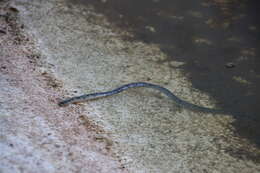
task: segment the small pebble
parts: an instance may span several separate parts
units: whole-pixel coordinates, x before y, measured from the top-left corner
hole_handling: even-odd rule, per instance
[[[235,64],[231,62],[227,63],[226,63],[225,67],[228,68],[234,68],[235,66]]]
[[[11,7],[8,9],[14,12],[19,12],[19,10],[18,9],[14,7]]]

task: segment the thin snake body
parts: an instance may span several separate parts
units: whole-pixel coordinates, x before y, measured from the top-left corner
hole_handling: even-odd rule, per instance
[[[202,112],[215,113],[225,113],[221,110],[208,108],[196,105],[183,100],[179,98],[175,95],[169,90],[165,88],[158,85],[153,84],[144,82],[138,82],[134,83],[130,83],[122,86],[110,91],[104,92],[100,92],[96,93],[86,94],[79,96],[70,98],[62,101],[57,104],[60,106],[65,106],[69,104],[74,103],[82,102],[86,101],[103,97],[105,97],[120,93],[121,92],[130,88],[143,87],[155,89],[161,92],[167,96],[179,105],[185,108],[193,110]]]

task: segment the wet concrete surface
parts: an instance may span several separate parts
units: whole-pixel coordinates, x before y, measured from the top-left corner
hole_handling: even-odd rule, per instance
[[[167,58],[156,63],[162,63],[176,61],[182,62],[184,64],[178,67],[189,79],[192,83],[192,87],[200,90],[210,95],[217,103],[218,107],[229,112],[234,116],[236,120],[233,125],[236,129],[237,135],[248,139],[260,147],[260,120],[259,111],[260,95],[258,91],[260,87],[260,73],[259,68],[260,62],[259,57],[260,33],[258,17],[258,12],[260,5],[258,1],[238,1],[234,0],[228,1],[209,0],[209,1],[202,0],[198,1],[180,0],[115,0],[100,1],[92,0],[78,0],[74,1],[68,0],[70,4],[79,3],[83,5],[92,5],[98,13],[102,13],[111,22],[112,26],[120,31],[125,29],[133,35],[123,37],[127,40],[137,40],[142,41],[148,44],[155,44],[159,46],[161,51],[167,54]],[[173,65],[171,68],[176,69]]]
[[[229,60],[217,57],[221,55],[226,56],[221,50],[232,53],[237,52],[232,48],[235,44],[244,48],[242,38],[222,36],[228,28],[230,24],[215,17],[223,12],[209,2],[199,3],[183,1],[121,1],[91,1],[51,0],[19,1],[13,0],[13,6],[17,9],[20,22],[24,23],[24,28],[34,40],[41,54],[39,61],[44,62],[41,67],[61,82],[64,97],[74,96],[84,93],[108,90],[130,82],[145,81],[163,85],[185,100],[208,107],[217,107],[232,111],[231,115],[216,115],[194,112],[179,108],[176,104],[157,93],[148,89],[134,89],[115,96],[84,103],[80,105],[70,105],[66,108],[59,108],[54,105],[47,115],[41,113],[43,117],[47,116],[51,121],[58,117],[53,126],[60,129],[67,140],[80,141],[82,145],[88,137],[76,134],[72,129],[80,127],[76,121],[67,129],[57,124],[70,124],[67,118],[62,118],[62,114],[51,116],[52,111],[65,112],[72,109],[75,113],[69,113],[69,118],[86,119],[99,125],[104,129],[95,140],[106,141],[108,147],[122,166],[131,172],[259,172],[259,148],[257,148],[257,127],[255,122],[250,122],[250,118],[242,118],[238,114],[245,113],[229,105],[235,104],[232,99],[222,99],[235,95],[235,88],[228,92],[229,86],[237,87],[241,85],[254,91],[255,82],[243,78],[237,69],[251,61],[254,62],[257,54],[251,49],[242,49],[243,57],[234,57],[228,56]],[[245,120],[252,130],[251,137],[246,133],[242,134],[236,124],[244,124]],[[250,31],[256,32],[257,26],[250,25]],[[227,39],[230,45],[226,48],[223,39]],[[254,112],[246,115],[257,118]],[[73,143],[66,143],[65,147],[70,148]],[[75,152],[75,156],[80,160],[82,156]],[[220,80],[225,80],[231,84],[226,85]],[[83,158],[88,159],[88,150]],[[70,159],[66,155],[62,155],[63,159]],[[232,79],[240,84],[232,84]],[[249,131],[243,127],[241,132]],[[78,148],[84,151],[84,146]],[[227,4],[221,10],[226,9]],[[250,98],[257,94],[253,93]],[[81,128],[81,133],[85,134]],[[52,102],[47,104],[56,104]],[[232,77],[228,77],[232,73]]]

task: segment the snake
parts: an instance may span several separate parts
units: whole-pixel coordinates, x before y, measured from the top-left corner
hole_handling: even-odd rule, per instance
[[[113,95],[120,93],[131,88],[143,87],[147,88],[151,88],[159,91],[167,96],[181,107],[195,111],[210,113],[225,113],[223,110],[210,108],[205,107],[190,103],[186,101],[181,99],[174,94],[169,90],[161,86],[155,84],[144,82],[134,82],[136,83],[131,83],[123,85],[115,89],[109,91],[86,94],[74,97],[69,98],[61,101],[57,104],[60,106],[66,106],[69,104],[81,102],[84,102],[90,100],[96,99]]]

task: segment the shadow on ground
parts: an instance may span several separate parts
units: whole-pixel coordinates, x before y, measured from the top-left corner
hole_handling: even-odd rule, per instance
[[[197,1],[183,0],[105,0],[99,1],[95,0],[67,0],[71,6],[74,3],[80,3],[86,5],[92,5],[97,12],[104,14],[112,25],[117,28],[131,32],[135,36],[124,39],[133,40],[139,40],[149,44],[157,44],[163,52],[167,54],[167,59],[158,63],[177,61],[184,62],[184,65],[180,67],[193,84],[193,87],[209,94],[216,100],[220,108],[232,113],[236,120],[233,124],[238,135],[249,140],[260,147],[260,118],[258,114],[260,111],[260,97],[257,91],[260,86],[260,70],[259,52],[260,36],[259,24],[257,22],[257,7],[260,7],[260,3],[256,0],[247,1],[245,0],[201,0]]]

